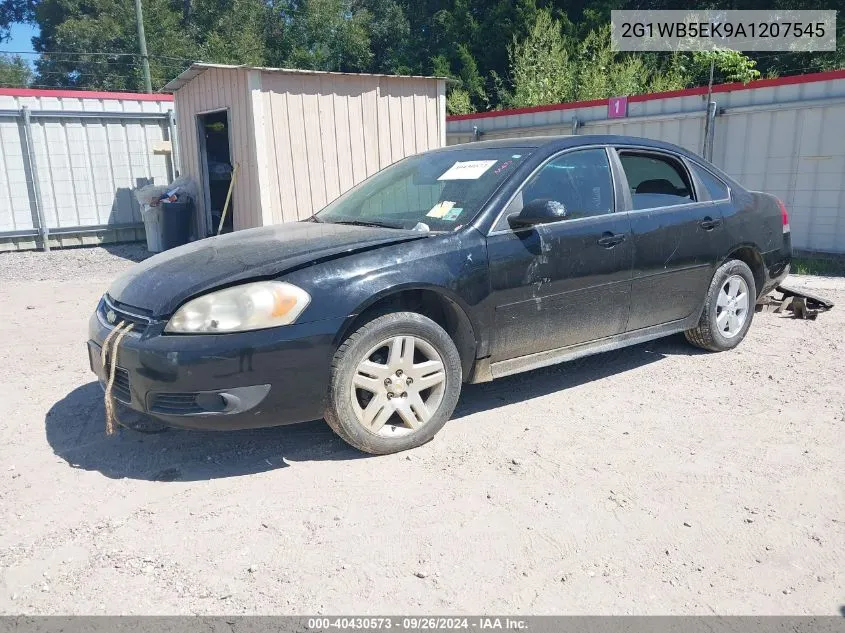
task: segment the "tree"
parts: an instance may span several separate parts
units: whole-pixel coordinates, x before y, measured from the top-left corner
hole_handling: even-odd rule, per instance
[[[759,78],[761,73],[756,69],[757,62],[740,52],[729,50],[719,50],[715,51],[697,52],[692,53],[689,83],[704,83],[709,81],[709,71],[712,61],[714,65],[714,82],[718,83],[731,82],[739,82],[746,83]]]
[[[9,37],[9,31],[12,24],[17,23],[29,22],[33,21],[36,7],[38,0],[0,0],[0,41],[6,41]]]
[[[0,87],[15,87],[13,88],[25,87],[31,83],[33,75],[32,70],[25,60],[21,57],[4,54],[0,54]]]
[[[181,15],[175,10],[167,12],[168,28],[174,28],[176,33],[187,31],[192,42],[183,48],[183,53],[198,59],[212,61],[216,63],[264,65],[268,62],[268,39],[266,31],[270,16],[269,7],[261,0],[191,0],[188,22],[184,22],[184,10]],[[158,33],[152,39],[149,35],[150,27],[156,28],[149,19],[145,19],[149,40],[166,39],[166,34]],[[178,18],[181,28],[174,23]]]
[[[644,92],[648,84],[649,72],[641,57],[621,55],[612,51],[610,27],[606,25],[589,32],[580,48],[576,63],[577,75],[575,98],[579,100],[599,99],[619,95],[629,95]]]
[[[138,91],[144,88],[138,50],[137,33],[134,14],[127,0],[41,0],[36,7],[34,18],[40,28],[40,35],[34,39],[34,49],[43,53],[36,62],[39,84],[61,87]],[[144,5],[153,88],[159,88],[185,66],[176,58],[195,58],[199,49],[181,26],[181,11],[176,10],[171,0],[145,0]]]
[[[448,114],[468,114],[476,111],[471,102],[470,96],[468,92],[462,88],[451,88],[447,96],[446,107]]]
[[[511,78],[513,85],[513,92],[510,105],[516,107],[531,106],[573,100],[575,93],[575,71],[561,27],[561,23],[547,10],[540,10],[536,15],[535,21],[527,36],[521,42],[515,37],[509,49]]]
[[[274,58],[279,65],[316,70],[354,72],[360,72],[368,69],[373,59],[370,34],[372,15],[366,8],[347,0],[303,0],[299,2],[294,1],[280,7],[281,45],[276,50]]]
[[[712,53],[616,53],[610,49],[608,24],[612,8],[661,9],[677,7],[676,0],[352,0],[143,0],[153,86],[158,89],[193,60],[339,71],[437,75],[453,78],[447,97],[450,111],[470,111],[671,89],[708,83],[710,60],[715,60],[716,82],[748,81],[762,75],[769,76],[845,67],[845,31],[838,32],[839,49],[832,53],[769,53],[744,55],[727,51]],[[139,91],[143,86],[132,0],[0,0],[0,42],[8,33],[10,24],[23,21],[37,24],[41,30],[34,47],[44,54],[35,62],[36,83],[59,87]],[[743,0],[742,8],[809,9],[827,8],[823,0]],[[711,0],[708,5],[713,9],[734,8],[735,0]]]
[[[372,59],[370,65],[370,72],[401,74],[410,74],[409,53],[407,44],[410,34],[410,23],[403,9],[396,0],[360,0],[360,6],[369,12],[371,18],[369,24],[370,46],[372,53]]]

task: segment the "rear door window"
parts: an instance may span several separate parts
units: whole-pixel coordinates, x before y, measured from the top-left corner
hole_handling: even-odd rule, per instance
[[[630,190],[634,210],[673,206],[687,204],[695,201],[695,195],[689,176],[680,161],[666,155],[651,153],[638,153],[623,150],[618,153]]]
[[[691,167],[699,181],[703,184],[708,193],[711,200],[715,201],[724,200],[729,198],[729,190],[727,185],[709,171],[695,163],[690,162]]]

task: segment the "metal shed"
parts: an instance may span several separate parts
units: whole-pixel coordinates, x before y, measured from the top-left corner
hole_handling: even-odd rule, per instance
[[[204,195],[199,196],[196,232],[201,237],[216,232],[223,190],[214,183],[221,181],[228,187],[227,171],[237,169],[232,196],[233,230],[303,219],[380,169],[404,157],[445,145],[445,78],[341,73],[196,63],[165,86],[164,90],[174,94],[182,174],[196,178]]]

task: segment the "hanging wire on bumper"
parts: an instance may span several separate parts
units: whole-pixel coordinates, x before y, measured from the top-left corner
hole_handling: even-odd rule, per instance
[[[118,362],[118,352],[121,341],[133,328],[135,324],[120,321],[117,325],[109,334],[104,341],[101,352],[101,360],[104,371],[108,377],[104,394],[104,401],[106,421],[106,435],[112,435],[116,432],[116,424],[121,424],[115,413],[115,404],[112,394]],[[110,349],[111,347],[111,364],[107,363]]]

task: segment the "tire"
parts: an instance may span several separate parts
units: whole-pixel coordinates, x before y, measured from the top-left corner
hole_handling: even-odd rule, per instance
[[[717,269],[709,286],[703,310],[697,326],[685,332],[686,339],[693,345],[709,351],[725,351],[735,348],[744,338],[752,322],[756,303],[756,287],[753,274],[748,265],[739,260],[729,260]],[[731,304],[730,299],[735,287],[738,288],[735,301]],[[746,296],[746,302],[738,300],[743,292]],[[741,325],[737,326],[734,317],[741,320]],[[740,309],[740,305],[744,305],[744,313]]]
[[[377,317],[354,332],[340,345],[333,359],[331,380],[325,418],[330,427],[347,443],[366,453],[381,455],[407,450],[428,442],[445,424],[453,412],[460,394],[462,379],[460,356],[452,339],[437,323],[422,315],[411,312],[398,312]]]

